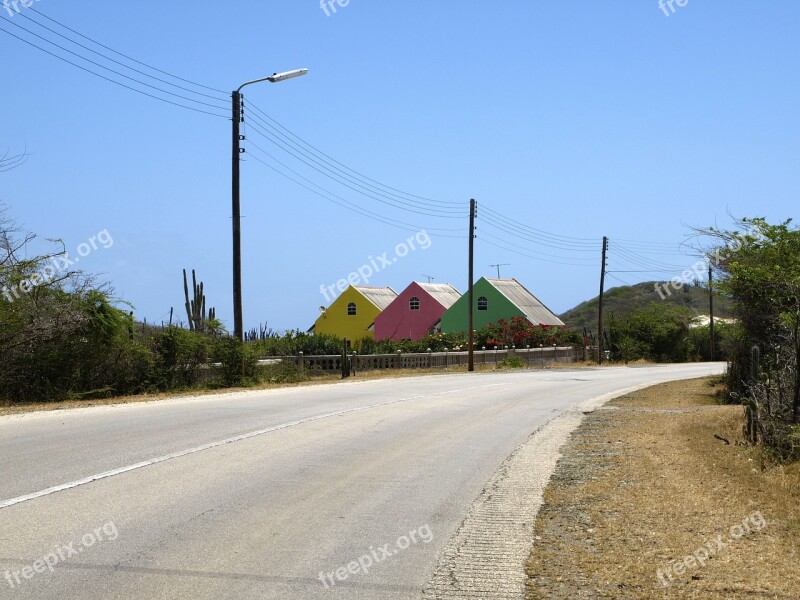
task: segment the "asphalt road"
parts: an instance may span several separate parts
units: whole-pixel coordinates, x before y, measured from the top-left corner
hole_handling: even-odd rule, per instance
[[[477,496],[504,460],[540,426],[581,401],[633,386],[721,373],[724,365],[697,364],[659,367],[584,369],[418,377],[189,398],[152,403],[81,409],[0,418],[0,598],[285,599],[418,599],[450,537],[455,533]]]

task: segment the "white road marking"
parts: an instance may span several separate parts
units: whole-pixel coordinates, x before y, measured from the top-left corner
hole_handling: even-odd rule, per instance
[[[485,385],[449,390],[428,395],[425,394],[388,401],[305,418],[258,430],[169,454],[86,477],[80,479],[0,502],[0,510],[15,505],[108,478],[171,460],[194,454],[225,445],[238,442],[269,433],[312,422],[390,405],[402,402],[466,391],[508,385],[508,383],[495,383]]]

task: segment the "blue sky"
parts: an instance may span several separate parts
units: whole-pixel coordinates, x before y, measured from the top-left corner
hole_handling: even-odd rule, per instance
[[[794,216],[800,180],[798,2],[690,1],[666,17],[655,0],[607,2],[478,1],[390,2],[354,0],[327,17],[316,0],[223,3],[206,1],[73,3],[39,0],[33,9],[149,66],[226,92],[221,94],[156,73],[80,39],[91,48],[192,91],[187,93],[92,56],[95,61],[157,86],[221,108],[192,104],[224,116],[204,115],[148,98],[81,71],[0,31],[4,109],[0,151],[31,153],[25,165],[0,176],[0,198],[14,219],[44,238],[63,238],[69,251],[106,229],[115,243],[82,257],[80,266],[112,283],[118,296],[134,304],[137,319],[165,320],[172,305],[182,315],[182,268],[196,269],[219,316],[232,327],[229,91],[243,82],[279,71],[307,66],[308,76],[279,84],[262,84],[245,89],[247,138],[241,173],[245,328],[266,322],[275,330],[310,327],[326,300],[320,290],[385,254],[392,263],[370,278],[369,285],[390,285],[398,291],[427,274],[466,290],[468,200],[478,199],[476,276],[497,274],[489,264],[508,263],[501,275],[517,277],[557,313],[597,295],[601,236],[610,236],[609,285],[674,277],[696,261],[679,250],[691,226],[730,225],[730,216],[764,216],[775,222]],[[250,102],[310,145],[369,179],[348,172],[348,188],[291,156]],[[77,40],[77,36],[21,6],[19,15],[0,8],[0,27],[74,61],[82,61],[18,28],[17,24],[88,57],[89,53],[36,26],[33,19]],[[285,178],[258,159],[287,174],[287,168],[359,208],[408,225],[404,230],[342,208]],[[396,247],[425,229],[432,243],[397,258]],[[81,64],[134,87],[189,104],[85,63]],[[379,200],[419,209],[419,214],[389,206]]]

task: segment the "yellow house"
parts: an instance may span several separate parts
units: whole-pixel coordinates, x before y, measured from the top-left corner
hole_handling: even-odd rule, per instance
[[[317,320],[311,330],[315,333],[333,335],[356,342],[365,338],[374,338],[374,333],[371,327],[379,314],[397,297],[397,293],[390,287],[351,286],[351,285],[329,306]]]

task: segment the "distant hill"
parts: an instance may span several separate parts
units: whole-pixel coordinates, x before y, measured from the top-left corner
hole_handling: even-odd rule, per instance
[[[651,281],[630,286],[622,286],[609,289],[604,294],[605,315],[610,315],[612,311],[622,317],[629,313],[644,308],[654,302],[670,303],[690,308],[698,315],[708,315],[709,303],[707,290],[697,285],[686,285],[680,291],[670,288],[671,294],[662,299],[654,287],[655,282]],[[598,297],[584,302],[560,315],[560,319],[569,327],[580,332],[585,328],[593,332],[597,330],[598,306]],[[730,305],[726,299],[715,296],[714,307],[715,317],[726,318],[731,317]]]

